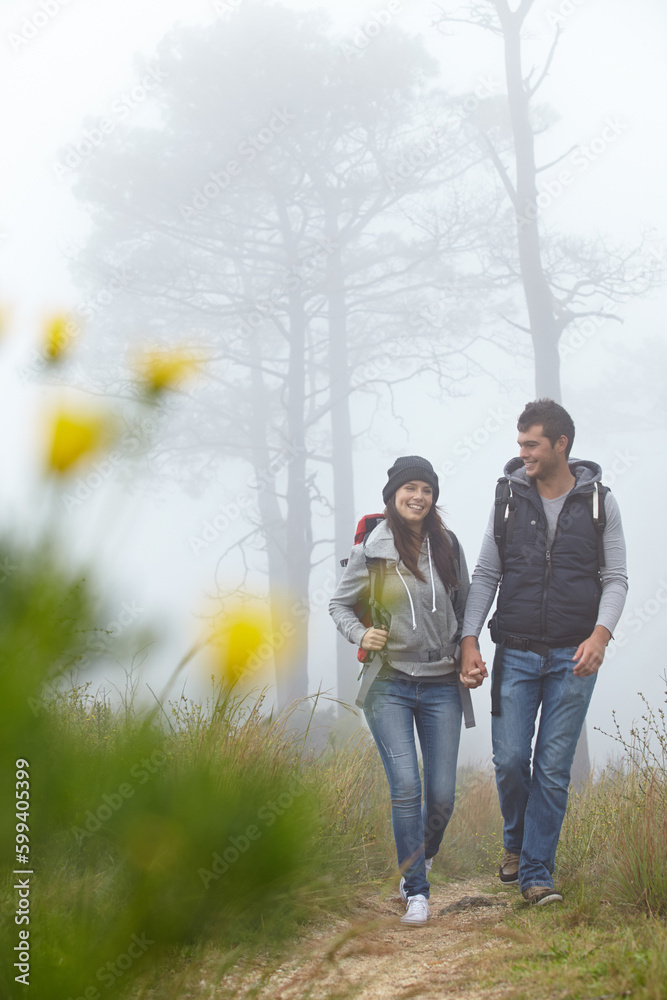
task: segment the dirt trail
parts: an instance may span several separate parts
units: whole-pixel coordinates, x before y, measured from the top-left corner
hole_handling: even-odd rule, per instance
[[[405,908],[398,894],[371,896],[366,907],[360,910],[353,921],[337,921],[333,926],[310,934],[292,949],[279,967],[270,967],[255,962],[226,976],[211,995],[216,998],[230,996],[255,1000],[335,1000],[393,1000],[397,998],[465,998],[469,1000],[503,1000],[512,996],[512,988],[507,984],[484,990],[479,987],[478,970],[493,967],[493,952],[510,946],[508,940],[492,932],[495,926],[502,924],[508,909],[518,896],[516,892],[491,893],[489,878],[470,882],[460,882],[442,887],[431,883],[431,920],[424,928],[407,928],[398,921]],[[453,903],[464,903],[459,911],[440,912]],[[477,897],[477,905],[464,904],[470,897]],[[490,905],[479,905],[480,896]]]

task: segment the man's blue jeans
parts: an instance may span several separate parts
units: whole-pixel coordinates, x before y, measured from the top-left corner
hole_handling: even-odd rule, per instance
[[[578,677],[573,674],[575,646],[550,650],[547,656],[504,648],[498,650],[500,661],[500,715],[492,717],[492,735],[497,787],[504,824],[504,845],[506,850],[520,855],[519,883],[522,890],[534,885],[552,887],[556,850],[567,804],[571,768],[577,744],[595,684],[597,675]],[[541,715],[533,753],[531,774],[531,745],[540,704]]]
[[[388,780],[391,798],[392,820],[399,867],[405,878],[405,890],[408,896],[422,894],[428,898],[430,886],[426,878],[424,862],[436,854],[454,807],[457,759],[460,738],[462,710],[457,683],[419,681],[406,675],[405,680],[377,677],[370,687],[364,706],[364,714],[379,751]],[[422,752],[424,779],[424,804],[414,731],[415,724]]]

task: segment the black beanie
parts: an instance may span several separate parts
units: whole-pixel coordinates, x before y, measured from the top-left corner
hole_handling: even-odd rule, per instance
[[[438,477],[429,461],[419,456],[406,456],[397,458],[394,464],[388,471],[388,481],[382,492],[383,499],[386,504],[391,496],[403,485],[411,481],[424,481],[433,487],[433,504],[437,503],[439,492]]]

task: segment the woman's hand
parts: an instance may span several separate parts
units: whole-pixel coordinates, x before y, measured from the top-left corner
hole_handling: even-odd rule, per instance
[[[367,630],[361,641],[361,648],[368,651],[378,651],[383,649],[387,640],[388,631],[386,626],[379,628],[372,627]]]

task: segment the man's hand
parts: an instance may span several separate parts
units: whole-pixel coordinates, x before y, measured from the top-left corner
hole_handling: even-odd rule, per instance
[[[482,660],[477,641],[476,636],[464,636],[461,641],[461,652],[462,656],[461,665],[461,681],[466,687],[473,688],[479,687],[488,675],[485,662]]]
[[[378,628],[370,627],[364,635],[361,641],[361,648],[368,651],[378,651],[383,649],[387,640],[388,631],[386,627]]]
[[[575,653],[573,659],[576,663],[573,674],[580,677],[589,676],[597,672],[603,661],[607,644],[611,638],[611,633],[603,626],[597,625],[591,635],[585,641],[580,644]]]

